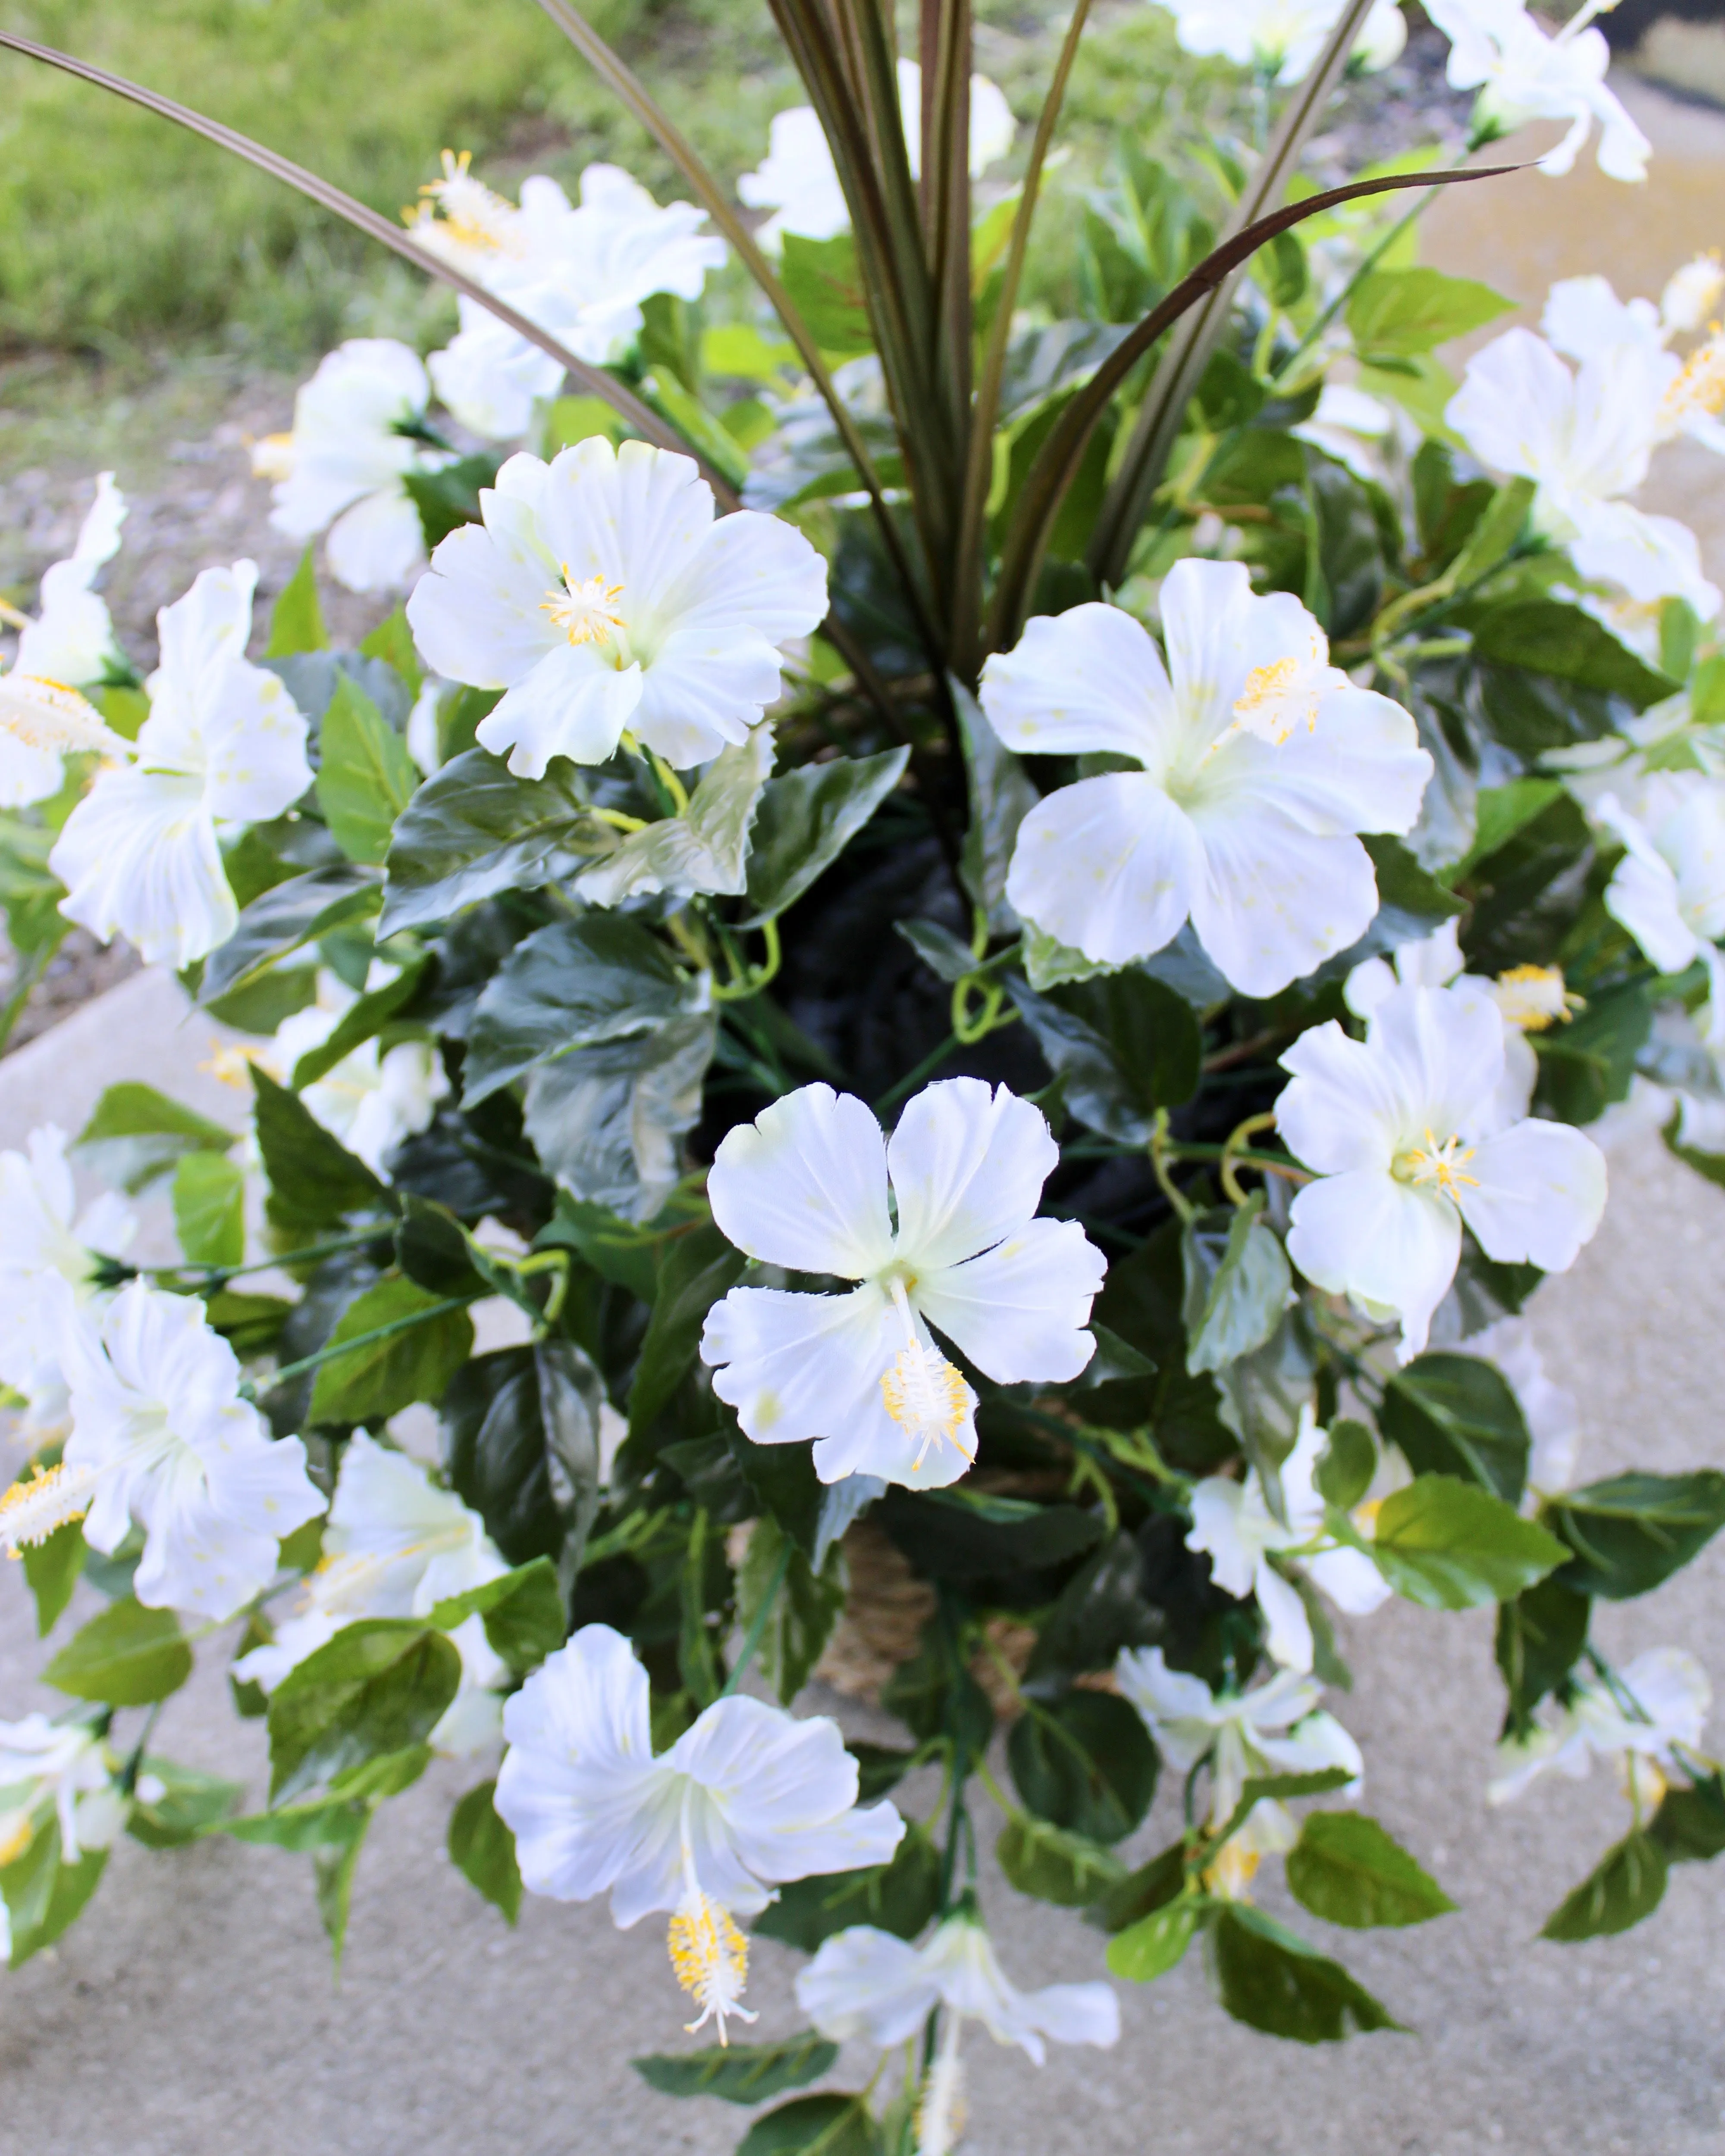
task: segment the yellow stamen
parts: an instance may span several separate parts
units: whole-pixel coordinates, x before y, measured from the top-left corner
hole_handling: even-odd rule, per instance
[[[710,2018],[715,2021],[721,2046],[727,2045],[726,2015],[752,2023],[757,2015],[738,2004],[746,1985],[748,1944],[728,1912],[698,1888],[692,1888],[670,1922],[668,1951],[679,1984],[700,2003],[702,2011],[695,2023],[686,2025],[687,2033],[695,2034]]]
[[[516,253],[521,250],[516,227],[521,213],[511,203],[469,173],[472,152],[465,151],[458,155],[447,148],[441,154],[443,177],[420,187],[421,204],[402,213],[408,225],[435,223],[439,234],[470,249],[490,253]]]
[[[905,1282],[896,1277],[888,1284],[904,1327],[906,1344],[880,1380],[886,1411],[919,1445],[911,1471],[920,1471],[932,1445],[950,1441],[968,1461],[974,1457],[975,1439],[966,1435],[966,1426],[976,1406],[975,1397],[958,1369],[918,1337],[908,1301]]]
[[[60,754],[87,752],[129,757],[133,752],[131,745],[107,726],[96,708],[74,689],[49,678],[13,672],[0,677],[0,728],[28,747]]]
[[[1209,1892],[1228,1901],[1250,1900],[1248,1890],[1262,1860],[1260,1852],[1241,1846],[1238,1837],[1224,1845],[1202,1874],[1203,1884]]]
[[[1234,704],[1234,721],[1228,732],[1251,732],[1278,747],[1287,742],[1302,721],[1308,732],[1315,732],[1324,686],[1327,646],[1318,635],[1305,654],[1291,654],[1250,670],[1242,693]]]
[[[925,2076],[916,2099],[913,2122],[916,2156],[950,2156],[960,2145],[968,2121],[962,2062],[955,2041],[962,2018],[953,2014],[949,2025],[954,2033],[952,2041],[943,2042]]]
[[[37,1465],[29,1481],[16,1481],[0,1497],[0,1543],[9,1558],[18,1559],[25,1548],[38,1547],[61,1527],[84,1516],[94,1495],[95,1477],[87,1468],[69,1467],[63,1463],[46,1470]]]
[[[1715,416],[1725,410],[1725,331],[1717,322],[1712,325],[1709,340],[1690,354],[1681,372],[1665,393],[1661,417],[1666,424],[1679,425],[1690,416]]]
[[[1526,1032],[1541,1032],[1553,1024],[1568,1023],[1575,1010],[1583,1007],[1583,999],[1566,991],[1561,968],[1528,963],[1514,967],[1498,975],[1492,993],[1505,1022]]]
[[[252,440],[249,445],[253,476],[275,481],[285,481],[291,476],[295,461],[295,435],[290,431],[274,434]]]
[[[1462,1185],[1478,1187],[1478,1178],[1461,1173],[1464,1165],[1474,1157],[1475,1148],[1462,1147],[1460,1138],[1453,1136],[1440,1145],[1430,1127],[1425,1132],[1425,1147],[1409,1150],[1397,1164],[1397,1172],[1418,1186],[1434,1183],[1441,1192],[1457,1200]]]
[[[28,1810],[19,1810],[0,1816],[0,1869],[10,1865],[28,1848],[34,1834],[33,1823]]]
[[[541,608],[563,632],[572,646],[590,643],[601,647],[612,643],[614,632],[622,633],[627,627],[624,616],[615,610],[625,588],[621,583],[608,585],[603,577],[597,575],[578,585],[571,581],[567,567],[563,565],[565,589],[549,597]]]

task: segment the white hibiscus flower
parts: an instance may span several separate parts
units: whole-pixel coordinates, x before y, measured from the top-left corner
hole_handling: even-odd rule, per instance
[[[1079,1374],[1095,1349],[1086,1327],[1105,1262],[1076,1223],[1032,1217],[1059,1153],[1040,1111],[1007,1091],[968,1077],[931,1084],[906,1106],[889,1142],[864,1102],[816,1084],[786,1095],[721,1142],[707,1183],[715,1221],[736,1246],[765,1263],[859,1282],[848,1295],[824,1296],[762,1287],[735,1287],[708,1315],[701,1348],[718,1396],[736,1408],[746,1435],[762,1445],[813,1440],[816,1474],[830,1484],[858,1471],[919,1489],[947,1486],[965,1473],[975,1455],[975,1394],[931,1339],[932,1325],[994,1382],[1064,1381]]]
[[[501,1577],[509,1568],[476,1514],[453,1493],[437,1486],[423,1466],[357,1431],[346,1448],[323,1538],[323,1560],[306,1581],[300,1606],[276,1627],[274,1640],[251,1650],[235,1665],[236,1676],[270,1692],[286,1674],[347,1625],[362,1619],[424,1617],[440,1602]],[[509,1678],[507,1666],[489,1643],[482,1615],[475,1614],[449,1635],[462,1656],[461,1690],[428,1738],[436,1750],[468,1757],[496,1739],[501,1730],[501,1702],[494,1689]]]
[[[650,1743],[649,1679],[626,1640],[606,1625],[589,1625],[546,1661],[504,1709],[507,1751],[496,1783],[495,1809],[513,1832],[523,1881],[530,1891],[561,1900],[585,1900],[608,1891],[614,1922],[625,1929],[651,1912],[670,1913],[670,1948],[679,1979],[703,2010],[695,2028],[712,2019],[723,2041],[727,2015],[755,2018],[739,2004],[747,1974],[747,1943],[733,1920],[765,1909],[778,1883],[887,1862],[901,1837],[904,1824],[891,1803],[857,1808],[858,1769],[835,1723],[822,1717],[800,1722],[782,1710],[743,1695],[723,1698],[705,1710],[670,1750],[655,1758]]]
[[[1487,139],[1507,134],[1531,121],[1555,120],[1571,123],[1562,141],[1539,161],[1542,171],[1556,177],[1570,171],[1595,121],[1600,128],[1598,164],[1609,177],[1628,182],[1643,181],[1652,146],[1604,81],[1610,59],[1606,40],[1589,18],[1613,0],[1592,0],[1553,36],[1527,13],[1526,0],[1428,0],[1427,12],[1435,25],[1452,41],[1446,75],[1452,88],[1477,90],[1475,134]]]
[[[828,143],[814,108],[803,105],[778,113],[771,123],[768,155],[758,168],[739,177],[736,192],[745,206],[773,212],[754,235],[763,248],[776,254],[787,233],[819,240],[833,238],[850,228],[850,212]],[[972,75],[968,162],[972,178],[978,178],[1011,150],[1016,123],[1003,92],[985,76]],[[901,116],[912,177],[920,177],[922,126],[921,67],[911,60],[900,59],[897,69]]]
[[[376,1037],[362,1044],[300,1091],[300,1097],[314,1118],[380,1176],[387,1158],[405,1138],[429,1128],[438,1104],[449,1091],[447,1075],[434,1043],[418,1040],[401,1041],[385,1049]],[[291,1086],[300,1059],[326,1043],[360,997],[328,968],[319,969],[315,1002],[282,1021],[268,1050],[258,1059],[281,1084]],[[367,983],[369,990],[388,984],[396,969],[375,962]]]
[[[1707,1673],[1693,1656],[1682,1649],[1666,1648],[1643,1652],[1627,1665],[1612,1682],[1594,1673],[1577,1679],[1565,1706],[1545,1706],[1543,1722],[1524,1738],[1505,1738],[1497,1748],[1498,1774],[1488,1787],[1488,1800],[1495,1805],[1513,1799],[1546,1769],[1554,1768],[1574,1779],[1586,1776],[1596,1756],[1612,1760],[1622,1786],[1644,1818],[1658,1808],[1670,1773],[1697,1751],[1712,1696]]]
[[[115,1784],[118,1763],[99,1728],[82,1715],[56,1722],[38,1711],[13,1722],[0,1722],[0,1866],[15,1861],[52,1819],[59,1823],[61,1861],[75,1865],[86,1852],[108,1848],[124,1824],[127,1805]]]
[[[814,629],[826,613],[826,567],[807,540],[786,522],[747,511],[715,520],[713,496],[692,459],[633,442],[615,451],[602,437],[565,450],[549,465],[526,454],[510,458],[481,498],[485,524],[465,526],[442,542],[407,605],[416,640],[429,665],[446,679],[507,692],[479,726],[479,741],[522,776],[542,778],[552,756],[598,764],[614,753],[625,732],[679,769],[710,761],[729,742],[742,742],[779,691],[783,644]]]
[[[1159,0],[1175,18],[1177,34],[1184,50],[1200,56],[1220,56],[1270,74],[1285,86],[1304,80],[1332,33],[1343,9],[1343,0]],[[1393,63],[1405,46],[1407,24],[1395,0],[1375,0],[1353,50],[1353,61],[1368,71],[1378,71]]]
[[[104,1553],[117,1548],[135,1518],[146,1536],[133,1589],[140,1602],[224,1620],[259,1593],[275,1575],[280,1539],[325,1509],[325,1500],[306,1476],[305,1448],[297,1437],[272,1442],[259,1414],[239,1397],[239,1369],[232,1348],[206,1323],[200,1301],[155,1289],[141,1280],[128,1283],[100,1314],[78,1314],[64,1290],[59,1352],[70,1392],[73,1430],[65,1447],[64,1465],[92,1478],[85,1539]]]
[[[1449,989],[1399,987],[1373,1014],[1364,1043],[1352,1040],[1335,1021],[1306,1032],[1281,1060],[1293,1078],[1276,1102],[1277,1127],[1292,1153],[1321,1178],[1298,1191],[1291,1209],[1288,1255],[1314,1286],[1352,1296],[1372,1317],[1399,1316],[1402,1330],[1398,1358],[1405,1363],[1425,1345],[1431,1318],[1455,1274],[1464,1223],[1494,1261],[1533,1263],[1547,1272],[1566,1270],[1599,1224],[1607,1189],[1604,1157],[1590,1139],[1569,1126],[1532,1119],[1497,1128],[1492,1122],[1503,1065],[1503,1021],[1491,1003]]]
[[[57,1322],[59,1284],[63,1283],[78,1305],[87,1304],[95,1295],[99,1260],[119,1255],[136,1233],[136,1218],[116,1194],[105,1194],[80,1211],[64,1132],[51,1123],[30,1132],[24,1152],[0,1152],[0,1382],[28,1394],[54,1363],[53,1331]]]
[[[1007,895],[1020,916],[1098,964],[1120,965],[1162,949],[1189,917],[1203,946],[1235,988],[1268,997],[1359,938],[1378,907],[1373,862],[1356,834],[1410,830],[1432,766],[1406,711],[1329,665],[1327,640],[1312,616],[1291,594],[1254,595],[1243,565],[1182,559],[1164,580],[1161,601],[1168,666],[1143,627],[1119,608],[1093,603],[1030,622],[1017,649],[986,664],[981,700],[995,731],[1010,748],[1029,753],[1123,755],[1141,768],[1082,779],[1043,799],[1023,822],[1009,871]]]
[[[1709,1001],[1715,1014],[1725,1012],[1725,961],[1716,940],[1725,934],[1725,783],[1697,773],[1656,773],[1642,790],[1640,818],[1630,815],[1611,794],[1604,798],[1594,813],[1621,839],[1627,850],[1606,889],[1606,910],[1628,930],[1652,964],[1671,974],[1700,961],[1707,966],[1711,984]]]
[[[701,232],[706,213],[685,201],[661,206],[631,177],[613,165],[594,164],[582,174],[578,208],[549,177],[536,177],[524,182],[517,211],[464,175],[454,197],[457,263],[583,362],[599,366],[621,357],[643,326],[642,301],[657,292],[698,300],[708,271],[723,266],[725,243]],[[516,439],[528,431],[536,407],[556,395],[565,375],[561,364],[477,303],[464,297],[459,303],[460,330],[450,346],[430,357],[430,374],[440,398],[462,424],[491,439]],[[413,228],[416,238],[449,231],[450,221],[424,218]]]
[[[69,890],[61,911],[104,941],[123,933],[146,960],[183,967],[224,942],[237,922],[239,911],[220,857],[218,825],[267,820],[288,808],[312,782],[305,755],[306,725],[277,676],[245,660],[257,567],[244,560],[230,569],[205,570],[186,596],[158,614],[162,663],[147,684],[151,710],[136,740],[134,763],[104,769],[68,819],[49,862]]]
[[[275,481],[271,526],[303,542],[327,530],[326,554],[331,572],[348,589],[362,593],[403,588],[424,562],[423,534],[418,512],[403,480],[448,459],[444,453],[428,453],[415,434],[423,426],[431,391],[424,367],[411,348],[391,339],[356,339],[330,352],[296,395],[292,432],[267,438],[253,446],[254,471]]]
[[[1238,1599],[1255,1594],[1266,1620],[1267,1651],[1276,1664],[1304,1673],[1312,1669],[1315,1646],[1309,1617],[1298,1591],[1270,1560],[1277,1554],[1307,1575],[1342,1609],[1353,1614],[1370,1614],[1393,1592],[1370,1557],[1348,1546],[1307,1548],[1322,1541],[1325,1508],[1313,1477],[1328,1440],[1309,1404],[1303,1407],[1295,1449],[1282,1466],[1280,1476],[1285,1522],[1274,1514],[1255,1469],[1242,1481],[1222,1476],[1207,1476],[1194,1485],[1190,1501],[1194,1524],[1186,1538],[1187,1548],[1209,1556],[1213,1582]]]

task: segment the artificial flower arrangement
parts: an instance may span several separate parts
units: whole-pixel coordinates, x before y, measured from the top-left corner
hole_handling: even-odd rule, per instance
[[[768,2107],[745,2149],[935,2152],[958,2135],[968,2021],[1042,2057],[1045,2041],[1108,2044],[1117,2005],[1095,1981],[1019,1989],[986,1928],[978,1823],[997,1813],[999,1871],[1014,1891],[1088,1912],[1116,1978],[1147,1982],[1198,1945],[1229,2013],[1308,2042],[1399,2025],[1346,1969],[1251,1896],[1266,1856],[1295,1900],[1337,1925],[1413,1925],[1453,1906],[1414,1854],[1357,1806],[1364,1765],[1326,1689],[1345,1681],[1332,1609],[1496,1608],[1505,1721],[1492,1796],[1614,1759],[1628,1829],[1551,1917],[1558,1940],[1620,1931],[1655,1908],[1671,1866],[1725,1849],[1725,1794],[1702,1748],[1707,1679],[1686,1652],[1614,1666],[1589,1638],[1594,1599],[1649,1593],[1725,1522],[1725,1475],[1627,1473],[1577,1486],[1574,1405],[1541,1368],[1519,1312],[1576,1260],[1606,1195],[1600,1128],[1651,1115],[1686,1159],[1725,1181],[1725,656],[1693,536],[1630,500],[1661,442],[1725,446],[1725,271],[1677,268],[1658,305],[1575,279],[1457,382],[1435,356],[1507,303],[1417,263],[1416,209],[1439,183],[1419,158],[1315,196],[1297,177],[1304,144],[1349,65],[1381,64],[1403,18],[1385,0],[1178,1],[1181,35],[1239,62],[1274,126],[1221,147],[1206,178],[1125,157],[1091,191],[1071,314],[1019,305],[1080,2],[1028,137],[999,91],[973,77],[965,0],[924,0],[917,60],[874,0],[772,0],[811,105],[780,116],[741,213],[617,57],[562,0],[543,1],[685,174],[694,203],[590,168],[574,203],[547,177],[508,200],[449,156],[404,233],[208,122],[11,36],[0,38],[213,133],[348,213],[460,292],[460,326],[432,357],[371,337],[331,353],[301,392],[291,434],[258,445],[289,534],[323,541],[329,572],[382,618],[358,651],[331,650],[310,551],[251,658],[255,570],[208,570],[161,618],[146,682],[126,662],[94,588],[125,505],[109,479],[0,677],[0,790],[13,938],[31,965],[75,921],[179,970],[235,1032],[231,1125],[115,1086],[69,1142],[52,1128],[0,1159],[0,1375],[21,1402],[35,1460],[0,1501],[45,1636],[82,1579],[106,1601],[44,1672],[73,1703],[0,1727],[0,1891],[15,1965],[83,1912],[116,1835],[168,1848],[213,1833],[309,1852],[338,1953],[367,1828],[437,1753],[475,1762],[449,1851],[512,1922],[525,1890],[666,1922],[694,2032],[711,2038],[637,2062],[655,2088]],[[1554,37],[1511,0],[1430,0],[1479,146],[1531,116],[1599,122],[1601,163],[1632,182],[1647,146],[1604,85],[1604,46],[1584,13]],[[159,1757],[151,1736],[194,1645],[229,1656],[240,1713],[264,1718],[267,1801]],[[884,1573],[920,1623],[890,1656],[877,1698],[904,1725],[896,1748],[793,1711]],[[747,1925],[808,1954],[803,2034],[733,2041],[747,2005]],[[127,1262],[128,1194],[165,1188],[178,1262]],[[1147,1861],[1120,1855],[1167,1771],[1184,1779],[1181,1830]],[[902,2061],[864,2091],[810,2086],[852,2040]],[[728,251],[759,287],[755,311],[702,311]]]

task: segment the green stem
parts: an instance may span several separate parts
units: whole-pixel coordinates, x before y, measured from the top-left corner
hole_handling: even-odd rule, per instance
[[[464,1296],[444,1299],[428,1308],[357,1335],[279,1368],[269,1383],[270,1390],[307,1372],[360,1349],[377,1343],[465,1308],[473,1298]],[[256,1388],[248,1383],[240,1389],[242,1397],[254,1402],[258,1396]]]
[[[191,1265],[139,1269],[144,1277],[153,1279],[175,1277],[189,1273],[198,1274],[202,1286],[220,1285],[246,1274],[279,1268],[289,1269],[388,1238],[394,1231],[388,1223],[378,1226],[236,1266],[205,1269]]]
[[[17,982],[0,1012],[0,1054],[3,1052],[35,987],[39,985],[59,946],[61,937],[55,937],[37,947],[22,963]]]
[[[743,1640],[738,1656],[718,1695],[721,1699],[733,1694],[758,1650],[788,1574],[795,1545],[786,1537],[764,1596]]]

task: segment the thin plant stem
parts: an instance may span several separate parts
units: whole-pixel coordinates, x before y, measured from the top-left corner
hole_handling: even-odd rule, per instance
[[[758,1650],[788,1573],[794,1547],[788,1537],[785,1537],[762,1600],[745,1635],[739,1654],[718,1695],[721,1699],[733,1694]]]
[[[372,1346],[466,1307],[473,1297],[448,1297],[429,1307],[324,1348],[278,1369],[270,1381],[268,1389],[272,1389],[304,1373],[368,1346]],[[242,1396],[254,1402],[258,1396],[256,1387],[246,1385],[240,1388]]]
[[[953,1032],[873,1104],[876,1116],[882,1116],[922,1082],[962,1044],[957,1034]]]

